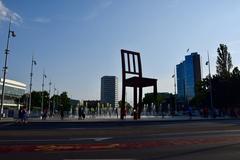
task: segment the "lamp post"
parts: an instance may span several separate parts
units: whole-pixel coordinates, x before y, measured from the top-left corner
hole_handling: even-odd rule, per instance
[[[210,94],[210,101],[211,111],[213,112],[214,111],[213,108],[214,110],[213,105],[213,101],[212,88],[211,74],[210,67],[209,53],[208,51],[208,62],[207,60],[206,65],[208,65],[209,75],[209,84],[210,88],[209,86]]]
[[[56,92],[57,90],[57,97],[56,104],[58,111],[59,114],[59,90],[57,88]]]
[[[35,60],[34,61],[34,56],[32,56],[31,70],[30,77],[30,86],[29,84],[30,88],[29,99],[29,103],[28,107],[29,106],[28,110],[29,112],[29,116],[31,112],[31,99],[32,85],[33,69],[33,65],[36,65],[37,64]]]
[[[51,96],[50,98],[51,92],[51,87],[52,83],[50,79],[49,86],[49,98],[48,109],[50,112],[50,105],[51,99],[50,101]]]
[[[15,37],[16,37],[16,36],[15,32],[11,30],[11,16],[10,18],[9,25],[8,34],[7,41],[7,45],[5,51],[5,58],[3,70],[3,80],[2,87],[1,102],[1,116],[0,116],[2,119],[3,115],[4,99],[5,83],[6,78],[7,66],[7,60],[10,49],[9,51],[9,42],[10,36]]]
[[[44,79],[47,78],[46,73],[45,75],[45,70],[43,71],[43,75],[42,88],[42,95],[41,108],[41,113],[43,113],[44,97]]]
[[[56,104],[55,99],[55,94],[57,89],[55,87],[55,83],[54,85],[54,89],[53,98],[53,102],[52,115],[54,115],[55,107]]]
[[[174,104],[175,108],[174,107],[175,113],[177,109],[176,98],[176,76],[175,67],[174,69],[174,73],[172,77],[174,81],[174,100],[175,106]]]

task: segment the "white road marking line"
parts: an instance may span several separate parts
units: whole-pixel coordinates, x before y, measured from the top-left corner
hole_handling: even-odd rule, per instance
[[[110,139],[112,139],[112,137],[97,137],[93,138],[70,138],[71,141],[76,141],[89,140],[93,140],[98,142]]]

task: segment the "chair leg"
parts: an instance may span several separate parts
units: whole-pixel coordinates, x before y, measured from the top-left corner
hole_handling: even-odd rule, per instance
[[[134,96],[133,94],[134,102],[133,114],[134,118],[133,116],[134,120],[137,120],[138,116],[138,112],[137,101],[137,87],[134,87],[134,94],[133,92]]]
[[[154,96],[156,96],[155,99],[157,96],[157,83],[155,83],[154,86]]]
[[[138,111],[138,119],[140,119],[141,118],[141,114],[143,109],[142,100],[142,87],[139,87],[139,98]]]
[[[123,83],[122,90],[122,102],[120,108],[121,106],[121,114],[120,118],[123,120],[126,113],[125,104],[125,100],[126,88],[124,84]]]

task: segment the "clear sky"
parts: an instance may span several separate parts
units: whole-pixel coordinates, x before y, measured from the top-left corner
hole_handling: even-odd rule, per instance
[[[190,52],[198,52],[202,58],[203,77],[207,74],[207,67],[204,65],[207,59],[207,50],[209,50],[212,67],[212,72],[215,73],[216,55],[216,51],[219,43],[227,44],[232,55],[234,66],[239,66],[240,62],[240,0],[2,0],[0,3],[0,48],[3,53],[6,46],[7,30],[7,15],[12,15],[14,22],[12,28],[17,34],[16,38],[11,38],[10,43],[9,67],[8,71],[7,78],[17,80],[29,84],[31,57],[33,52],[38,65],[34,68],[33,87],[34,90],[41,90],[42,76],[43,68],[45,68],[47,77],[47,82],[52,81],[60,91],[67,91],[72,98],[83,99],[99,99],[100,95],[100,78],[105,75],[116,75],[119,79],[119,96],[121,92],[121,72],[120,49],[122,48],[141,52],[143,67],[143,75],[147,77],[158,78],[158,92],[164,92],[166,91],[173,92],[173,81],[172,77],[175,65],[183,60],[189,47]],[[4,54],[0,54],[0,66],[3,67]]]

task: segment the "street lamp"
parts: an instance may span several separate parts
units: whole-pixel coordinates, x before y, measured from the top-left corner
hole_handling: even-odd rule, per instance
[[[43,75],[42,88],[42,95],[41,108],[41,113],[43,113],[44,97],[44,79],[47,78],[46,73],[45,75],[45,70],[43,70]]]
[[[29,99],[29,103],[28,107],[29,106],[28,110],[29,112],[29,116],[31,112],[31,99],[32,85],[33,69],[33,65],[36,65],[37,64],[35,60],[34,61],[34,56],[32,56],[31,70],[30,77],[30,86],[29,84],[30,88]]]
[[[16,37],[16,36],[15,32],[11,30],[11,19],[10,17],[9,26],[7,41],[7,45],[5,51],[5,60],[3,70],[3,80],[2,87],[1,102],[1,114],[0,116],[2,119],[3,115],[3,110],[4,98],[5,82],[6,78],[7,66],[7,60],[10,49],[9,51],[9,42],[10,36],[15,37]]]
[[[54,115],[55,107],[56,104],[55,99],[55,94],[57,89],[55,87],[55,83],[54,85],[54,89],[53,98],[53,102],[52,115]]]
[[[176,98],[176,76],[175,67],[174,69],[174,73],[172,77],[174,81],[174,100],[175,106],[174,104],[175,107],[174,109],[176,113],[177,109]]]
[[[212,87],[211,75],[210,68],[209,51],[208,54],[208,62],[207,60],[206,65],[208,65],[209,73],[209,84],[210,88],[209,86],[210,94],[210,101],[211,111],[214,112],[213,104],[213,100]]]
[[[50,112],[50,100],[51,96],[50,98],[51,92],[51,86],[52,84],[50,79],[49,86],[49,100],[48,109]]]
[[[59,91],[60,90],[56,89],[57,93],[57,96],[56,105],[59,113]]]

